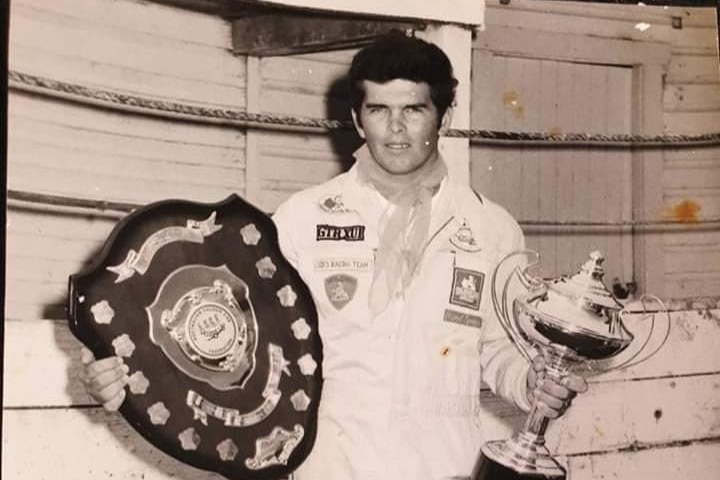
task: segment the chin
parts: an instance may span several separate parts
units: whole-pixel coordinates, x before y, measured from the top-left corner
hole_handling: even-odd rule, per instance
[[[386,164],[380,166],[387,172],[394,175],[405,175],[411,173],[417,169],[406,165],[391,165]]]

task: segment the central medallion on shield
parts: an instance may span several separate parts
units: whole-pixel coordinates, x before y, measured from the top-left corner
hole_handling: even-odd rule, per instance
[[[201,265],[184,266],[170,274],[163,283],[153,304],[147,309],[151,326],[151,339],[181,371],[194,378],[204,381],[221,390],[242,387],[254,370],[257,345],[257,324],[248,296],[248,286],[225,267],[209,267]]]

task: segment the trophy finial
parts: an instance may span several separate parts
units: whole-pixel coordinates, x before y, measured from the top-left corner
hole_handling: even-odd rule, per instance
[[[602,266],[605,258],[599,250],[595,250],[589,254],[590,259],[585,262],[582,266],[581,271],[592,278],[599,280],[603,278],[605,272]]]

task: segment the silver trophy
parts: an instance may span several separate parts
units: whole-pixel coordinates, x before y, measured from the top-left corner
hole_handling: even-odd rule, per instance
[[[539,255],[535,252],[527,250],[513,253],[504,258],[494,271],[491,284],[493,304],[502,325],[511,340],[529,361],[537,353],[543,354],[546,360],[545,374],[549,378],[559,380],[571,370],[580,370],[589,375],[631,366],[646,360],[657,352],[661,345],[639,359],[641,352],[647,348],[654,329],[654,321],[646,339],[638,343],[623,322],[624,308],[604,285],[603,255],[599,252],[592,252],[589,258],[575,274],[552,279],[539,279],[531,276],[527,271],[538,262]],[[550,420],[534,402],[522,430],[509,440],[488,442],[482,448],[482,453],[472,474],[472,480],[505,480],[527,478],[566,479],[566,471],[550,454],[545,446],[544,435]],[[535,256],[534,262],[525,267],[513,265],[503,284],[500,272],[504,272],[519,255]],[[642,306],[646,297],[652,297],[662,305],[657,297],[645,296],[641,299]],[[640,343],[640,348],[627,349],[631,345]],[[660,311],[668,312],[663,306]]]

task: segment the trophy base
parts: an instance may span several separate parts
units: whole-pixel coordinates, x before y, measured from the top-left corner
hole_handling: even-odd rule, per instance
[[[552,458],[540,439],[533,435],[525,433],[506,441],[499,441],[489,442],[482,447],[482,453],[476,464],[470,480],[508,480],[533,479],[566,480],[566,471],[556,460]]]

